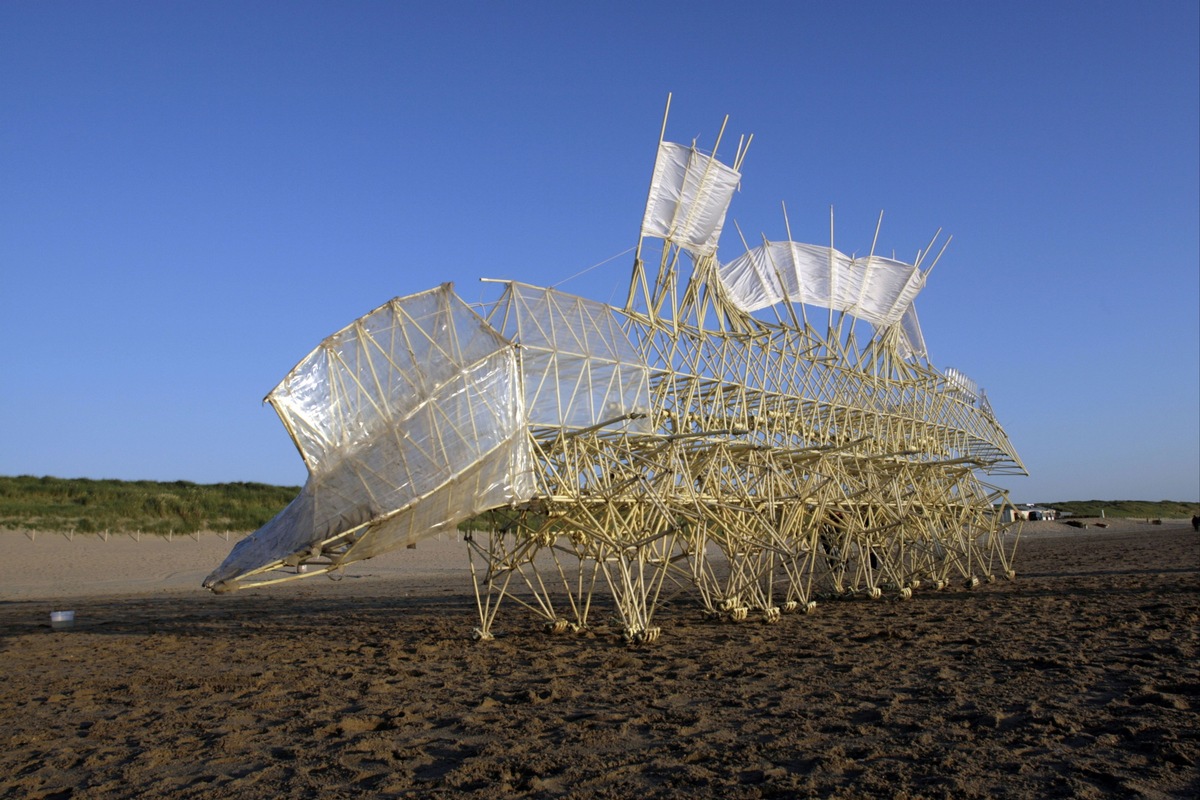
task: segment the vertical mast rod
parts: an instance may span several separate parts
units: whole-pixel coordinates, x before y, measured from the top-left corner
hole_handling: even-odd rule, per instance
[[[829,254],[830,286],[829,291],[830,295],[827,340],[833,329],[833,307],[836,301],[836,294],[834,244],[834,210],[831,204],[830,211],[830,249]]]
[[[796,257],[792,248],[792,242],[797,240],[792,239],[792,220],[787,218],[787,204],[780,200],[779,204],[784,210],[784,230],[787,231],[787,252],[792,254],[792,264],[796,263]],[[800,317],[804,318],[804,327],[808,330],[809,322],[809,312],[804,310],[804,291],[802,290],[799,297],[800,313]],[[796,312],[792,311],[792,319],[796,318]]]
[[[635,254],[634,273],[631,278],[630,287],[625,309],[627,313],[633,310],[635,295],[637,286],[640,282],[645,290],[646,284],[641,256],[642,247],[644,239],[641,229],[639,229],[638,242]],[[664,139],[672,96],[669,91],[667,98],[660,130],[660,135],[656,149],[655,164]],[[646,206],[648,206],[653,189],[653,172],[652,179],[647,192]],[[653,305],[648,291],[645,291],[648,313]]]

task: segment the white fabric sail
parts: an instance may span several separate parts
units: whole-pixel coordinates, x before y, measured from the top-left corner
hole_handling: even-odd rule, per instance
[[[692,147],[663,141],[659,147],[641,231],[643,235],[671,241],[698,258],[715,252],[732,196],[740,181],[740,173]]]
[[[733,303],[743,311],[751,312],[786,301],[842,311],[879,326],[891,326],[901,321],[924,285],[924,275],[916,266],[878,256],[851,258],[833,248],[785,241],[764,244],[719,267],[719,278]],[[919,332],[914,317],[912,326],[905,327]]]

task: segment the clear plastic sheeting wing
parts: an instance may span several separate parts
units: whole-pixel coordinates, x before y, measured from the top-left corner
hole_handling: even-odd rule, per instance
[[[391,301],[326,339],[268,395],[308,465],[309,478],[300,495],[272,521],[237,545],[226,560],[205,582],[213,588],[229,588],[228,582],[283,565],[313,562],[332,569],[431,536],[474,514],[531,495],[533,483],[532,462],[525,430],[524,405],[514,347],[444,286],[428,292]]]
[[[914,303],[908,307],[903,316],[900,323],[901,338],[899,343],[900,357],[907,359],[924,358],[928,355],[924,338]]]
[[[511,283],[488,318],[506,338],[519,344],[528,423],[532,428],[576,429],[608,424],[623,429],[645,430],[644,420],[650,410],[648,366],[633,347],[613,307],[550,289]]]

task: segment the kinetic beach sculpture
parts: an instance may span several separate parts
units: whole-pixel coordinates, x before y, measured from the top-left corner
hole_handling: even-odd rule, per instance
[[[1024,474],[1025,470],[979,387],[956,370],[937,371],[929,361],[913,303],[938,258],[922,269],[934,242],[910,264],[874,255],[854,259],[829,246],[767,241],[724,264],[717,260],[717,245],[750,139],[740,141],[731,167],[696,149],[660,140],[626,305],[621,309],[550,289],[506,281],[499,300],[476,311],[448,285],[388,302],[326,339],[267,396],[309,467],[309,479],[298,497],[265,526],[239,543],[203,585],[219,592],[317,575],[469,524],[478,529],[466,535],[480,621],[476,637],[488,639],[503,601],[526,608],[554,631],[586,628],[596,592],[609,594],[628,641],[657,639],[654,614],[667,597],[690,591],[708,614],[741,621],[753,613],[775,622],[783,611],[811,611],[824,593],[911,597],[913,590],[1011,577],[1018,535],[1003,518],[1006,493],[981,481],[980,474]],[[657,269],[648,269],[641,256],[646,239],[663,241]]]

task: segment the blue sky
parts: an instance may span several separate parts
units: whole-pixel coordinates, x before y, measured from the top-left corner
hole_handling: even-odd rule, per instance
[[[464,299],[482,298],[481,276],[552,285],[635,245],[666,96],[674,93],[667,138],[711,145],[725,113],[730,115],[724,155],[742,132],[755,135],[730,215],[750,237],[785,238],[779,202],[786,202],[795,240],[826,243],[832,204],[840,250],[867,252],[879,211],[885,211],[879,249],[910,260],[939,227],[955,238],[917,303],[933,363],[962,370],[982,384],[1033,475],[1002,480],[1018,501],[1200,498],[1200,8],[1194,0],[1149,2],[927,3],[513,3],[53,2],[0,4],[0,404],[0,474],[302,484],[304,465],[263,397],[320,339],[390,298],[453,280]],[[560,287],[601,301],[622,300],[632,257],[624,255]],[[721,253],[731,259],[742,250],[729,225]]]

